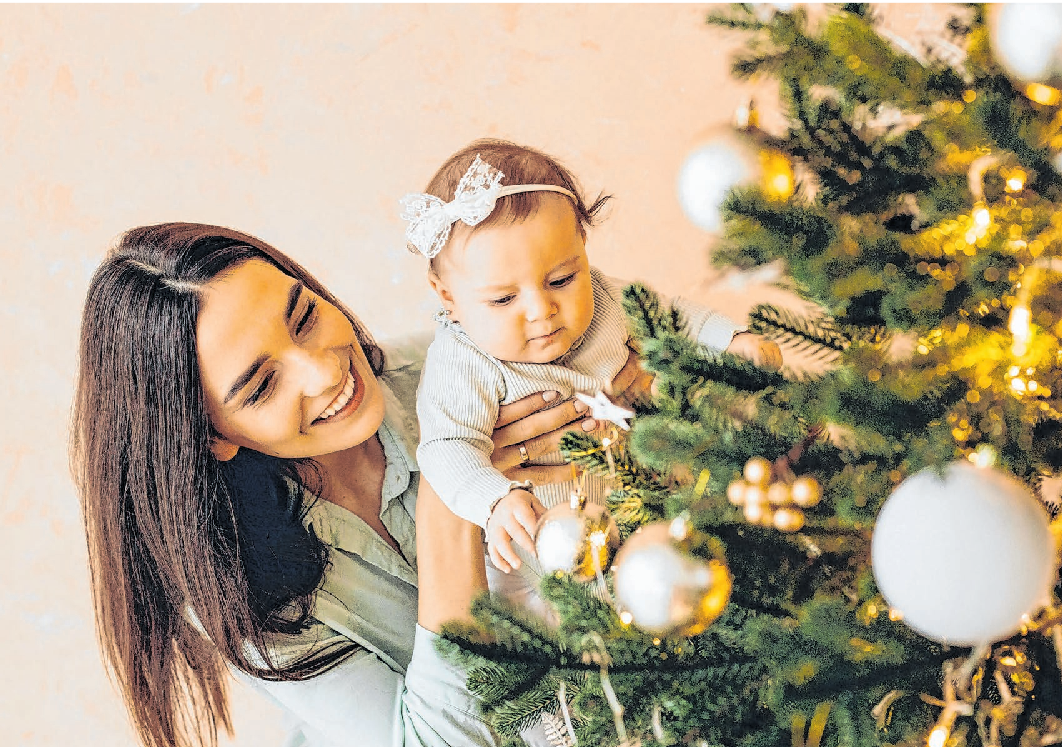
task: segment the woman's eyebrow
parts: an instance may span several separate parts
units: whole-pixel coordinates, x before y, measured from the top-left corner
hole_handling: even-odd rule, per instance
[[[267,355],[264,354],[260,356],[236,379],[223,400],[223,405],[227,405],[231,399],[251,381],[268,359]]]
[[[264,354],[258,357],[233,383],[223,401],[223,405],[227,405],[237,393],[249,383],[269,358]],[[288,292],[284,316],[285,324],[290,324],[291,319],[302,293],[304,286],[301,281],[295,280]]]

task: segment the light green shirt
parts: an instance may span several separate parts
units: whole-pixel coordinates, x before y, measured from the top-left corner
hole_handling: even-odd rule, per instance
[[[427,340],[388,351],[388,369],[380,378],[386,402],[385,418],[379,432],[386,460],[380,518],[402,552],[397,552],[360,518],[325,499],[316,501],[305,521],[330,548],[330,566],[316,597],[311,630],[274,648],[272,653],[277,661],[340,636],[361,646],[355,654],[325,674],[298,682],[271,682],[237,675],[274,699],[299,722],[288,746],[427,747],[494,745],[497,740],[479,717],[478,702],[465,688],[465,673],[438,656],[433,646],[435,635],[417,625],[417,583],[414,517],[419,475],[413,456],[417,434],[412,406]]]

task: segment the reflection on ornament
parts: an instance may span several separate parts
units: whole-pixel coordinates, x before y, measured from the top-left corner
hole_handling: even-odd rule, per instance
[[[586,502],[585,496],[574,495],[571,502],[559,504],[546,511],[540,518],[536,528],[535,539],[536,556],[545,573],[562,572],[570,573],[579,581],[589,581],[608,569],[612,558],[619,544],[619,530],[614,520],[603,506]]]
[[[976,467],[966,460],[948,465],[942,479],[934,470],[927,469],[902,482],[884,504],[877,519],[872,540],[872,567],[879,589],[891,607],[899,610],[905,623],[928,638],[953,645],[977,645],[1005,638],[1021,628],[1024,617],[1048,602],[1057,575],[1054,548],[1045,509],[1022,482],[996,469]]]
[[[1002,3],[989,6],[988,24],[991,43],[1000,63],[1010,76],[1023,83],[1031,82],[1052,85],[1057,82],[1062,71],[1062,7],[1056,4]]]
[[[634,624],[643,630],[661,636],[690,636],[700,633],[723,612],[729,599],[732,583],[729,571],[721,559],[705,560],[692,554],[688,548],[692,538],[676,539],[670,522],[657,522],[642,527],[633,533],[617,554],[614,572],[615,595],[618,606]]]
[[[795,178],[790,159],[781,152],[758,148],[738,132],[727,129],[692,152],[681,167],[678,182],[678,195],[682,209],[691,222],[708,232],[718,232],[722,227],[721,206],[730,190],[741,185],[758,186],[769,198],[782,200],[792,196],[795,186]]]

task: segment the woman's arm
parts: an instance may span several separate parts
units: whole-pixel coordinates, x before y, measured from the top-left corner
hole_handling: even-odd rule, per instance
[[[482,530],[478,526],[455,515],[441,500],[425,479],[421,477],[416,508],[418,581],[419,591],[418,622],[426,630],[437,633],[444,622],[454,620],[471,621],[470,608],[473,598],[487,589]]]
[[[479,700],[466,689],[464,671],[445,660],[435,649],[435,641],[443,623],[454,620],[469,620],[472,599],[487,589],[481,528],[456,516],[443,503],[422,477],[417,502],[418,619],[412,659],[404,677],[371,652],[363,648],[325,674],[298,682],[272,682],[254,679],[238,673],[238,677],[267,694],[302,721],[301,727],[311,744],[322,747],[352,747],[364,745],[399,747],[491,747],[498,741],[479,715]],[[326,636],[340,634],[320,624],[314,631],[317,645],[327,643]]]

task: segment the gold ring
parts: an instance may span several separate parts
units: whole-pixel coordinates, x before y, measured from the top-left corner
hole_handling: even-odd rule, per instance
[[[529,464],[530,458],[525,445],[521,444],[519,447],[519,451],[521,458],[520,466],[525,466]]]

